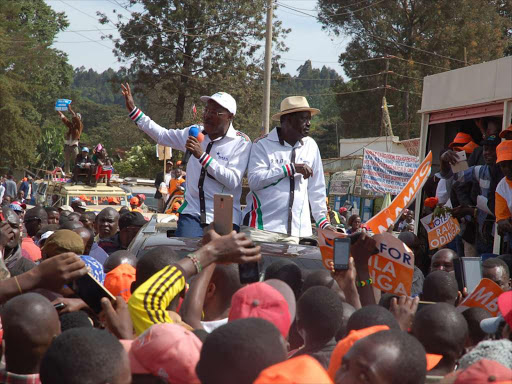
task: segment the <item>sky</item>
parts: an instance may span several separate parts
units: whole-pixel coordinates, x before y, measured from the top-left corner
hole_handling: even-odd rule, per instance
[[[102,41],[102,35],[111,34],[117,35],[113,24],[102,25],[97,22],[96,11],[104,12],[115,21],[117,16],[113,14],[113,10],[129,18],[129,13],[118,5],[112,0],[44,0],[56,11],[66,13],[70,25],[67,30],[58,34],[54,47],[67,53],[69,58],[69,63],[75,67],[83,66],[101,72],[109,68],[118,69],[121,65],[117,60],[112,51],[113,43],[107,39]],[[282,21],[283,27],[292,29],[285,40],[285,44],[289,47],[289,51],[281,54],[285,67],[283,71],[293,75],[297,75],[297,68],[308,59],[312,60],[313,67],[320,68],[325,65],[334,69],[341,74],[342,69],[338,62],[339,54],[343,52],[345,46],[348,42],[349,38],[330,36],[327,32],[322,30],[320,25],[314,17],[307,16],[303,13],[315,15],[316,0],[279,0],[279,3],[301,10],[294,11],[282,6],[278,6],[276,13],[277,18]],[[117,1],[122,4],[127,3],[122,0]]]

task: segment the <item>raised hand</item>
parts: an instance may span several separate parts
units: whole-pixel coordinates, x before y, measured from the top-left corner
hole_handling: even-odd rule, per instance
[[[125,98],[125,102],[127,110],[130,112],[135,108],[135,104],[133,98],[130,87],[128,83],[124,84],[121,84],[122,89],[122,93]]]
[[[237,233],[234,231],[227,235],[218,237],[214,236],[209,236],[213,239],[208,244],[201,249],[214,255],[217,263],[242,263],[259,261],[262,258],[260,253],[261,249],[259,246],[255,246],[251,239],[247,238],[245,234]]]

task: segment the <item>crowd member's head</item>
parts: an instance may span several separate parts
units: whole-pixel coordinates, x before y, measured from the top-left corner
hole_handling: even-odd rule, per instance
[[[43,356],[55,337],[61,333],[59,318],[57,312],[49,300],[37,293],[26,293],[9,300],[2,309],[1,313],[3,332],[4,350],[7,372],[19,374],[31,374],[38,373],[41,360]]]
[[[166,173],[170,173],[172,169],[173,165],[173,162],[169,159],[170,160],[166,160],[166,169],[165,167]]]
[[[336,384],[359,384],[363,382],[367,383],[392,384],[398,383],[403,384],[416,384],[425,382],[426,372],[426,359],[425,350],[415,338],[399,330],[389,330],[375,333],[359,340],[352,347],[343,357],[342,364],[336,375]]]
[[[353,232],[354,232],[358,231],[361,226],[361,218],[356,214],[350,216],[347,223],[349,228]]]
[[[147,222],[144,217],[140,212],[128,212],[119,217],[119,231],[121,247],[126,249],[132,241],[136,236],[139,231]]]
[[[46,210],[47,216],[48,224],[58,224],[59,222],[60,213],[59,212],[57,208],[53,207],[45,207],[45,212]]]
[[[136,275],[136,269],[132,265],[128,264],[122,264],[112,270],[105,275],[104,284],[105,288],[115,296],[120,296],[124,298],[127,303],[131,296],[131,284],[135,281]]]
[[[228,317],[229,321],[253,317],[268,320],[278,328],[284,338],[287,338],[290,327],[295,318],[296,313],[295,298],[291,289],[288,285],[279,280],[272,279],[265,282],[261,282],[250,284],[240,289],[233,295]]]
[[[131,373],[128,357],[123,347],[116,337],[109,332],[90,328],[74,328],[63,333],[55,339],[48,349],[42,360],[40,371],[40,377],[43,384],[63,383],[72,384],[107,383],[118,384],[131,382]]]
[[[497,317],[490,318],[482,320],[480,324],[481,329],[487,333],[494,336],[499,338],[500,336],[505,339],[508,339],[512,341],[512,291],[508,291],[501,294],[498,299],[498,305],[499,313]]]
[[[139,201],[138,197],[132,197],[129,202],[130,204],[130,206],[132,210],[136,209],[139,205]]]
[[[348,320],[356,310],[352,305],[345,302],[342,302],[343,312],[343,317],[341,322],[340,327],[335,337],[336,341],[338,341],[346,337],[347,333]]]
[[[287,354],[285,343],[278,329],[268,321],[257,318],[248,318],[230,322],[214,330],[205,340],[196,369],[197,376],[202,384],[252,384],[259,374],[266,368],[286,360]]]
[[[305,342],[305,345],[312,345],[321,346],[334,338],[338,331],[343,320],[343,308],[341,299],[338,295],[327,287],[319,286],[314,286],[305,291],[297,303],[297,311],[296,315],[297,327],[300,334]]]
[[[114,208],[108,207],[102,210],[97,216],[98,226],[98,231],[99,237],[103,239],[108,238],[115,236],[118,231],[119,214]]]
[[[239,277],[238,268],[235,264],[225,265],[216,264],[214,271],[207,288],[203,309],[204,313],[204,318],[206,321],[217,320],[221,318],[226,318],[228,315],[232,297],[242,286]]]
[[[505,140],[499,144],[496,150],[497,152],[497,162],[499,165],[503,174],[508,180],[512,180],[512,140]]]
[[[511,285],[510,272],[507,264],[502,260],[498,258],[490,258],[485,260],[482,264],[482,277],[487,278],[498,284],[503,291],[507,291],[511,289]]]
[[[28,236],[34,237],[41,228],[43,226],[48,224],[48,217],[46,211],[41,206],[37,206],[30,209],[25,213],[24,220],[25,227],[27,231]]]
[[[13,199],[10,195],[4,194],[3,198],[2,199],[2,207],[6,206],[10,206],[9,205]]]
[[[455,151],[459,150],[467,144],[473,141],[473,139],[471,135],[467,133],[462,132],[458,132],[455,137],[453,141],[449,144],[449,148]]]
[[[64,313],[59,316],[61,327],[62,333],[70,329],[77,328],[81,328],[83,327],[88,328],[92,328],[93,326],[92,320],[90,319],[85,311],[79,310],[81,311],[76,311],[72,312]]]
[[[84,243],[81,237],[76,233],[72,231],[68,230],[58,230],[51,235],[46,241],[44,246],[42,247],[41,251],[43,259],[45,259],[64,253],[68,252],[72,252],[78,255],[82,255],[84,251]]]
[[[457,253],[450,249],[445,248],[438,251],[432,256],[431,261],[430,272],[439,270],[449,272],[454,272],[454,265],[453,260],[458,257]]]
[[[464,317],[456,310],[454,306],[446,303],[437,303],[437,304],[426,306],[416,313],[412,327],[412,333],[422,344],[428,353],[442,355],[443,357],[440,363],[434,369],[438,373],[447,374],[453,370],[457,361],[463,354],[468,334],[468,326]]]
[[[483,359],[495,361],[512,370],[512,341],[505,339],[500,340],[485,340],[481,342],[470,351],[460,358],[458,369],[465,369]]]
[[[458,298],[458,287],[457,282],[453,274],[438,269],[437,271],[431,272],[425,279],[423,286],[422,300],[433,302],[441,302],[450,304],[454,306],[457,304]]]
[[[122,264],[128,264],[136,268],[137,260],[135,255],[128,251],[124,250],[120,250],[115,252],[114,252],[108,257],[103,265],[104,272],[107,273],[114,269]]]
[[[486,333],[481,329],[480,324],[482,320],[486,319],[491,318],[490,313],[483,308],[473,307],[474,308],[469,308],[463,311],[462,314],[466,321],[468,325],[468,337],[466,343],[466,349],[469,349],[475,346],[480,342],[488,337]]]
[[[80,222],[80,220],[81,214],[76,212],[72,212],[68,215],[67,216],[67,220],[69,221],[76,222]]]
[[[136,264],[136,279],[132,285],[131,289],[132,293],[143,283],[165,267],[176,263],[183,258],[178,255],[172,247],[163,246],[159,246],[149,250],[139,258]]]
[[[74,221],[65,221],[61,224],[59,229],[65,229],[74,231],[74,230],[79,228],[83,228],[83,224],[81,222],[72,220]]]
[[[64,210],[60,211],[59,221],[59,225],[61,225],[68,221],[68,216],[73,212],[71,212],[67,210]]]
[[[265,271],[265,280],[274,279],[283,281],[289,285],[295,294],[296,298],[298,298],[302,289],[303,281],[302,271],[298,265],[292,261],[283,258],[279,260],[274,262],[267,267]]]
[[[347,218],[348,212],[348,211],[346,207],[340,207],[338,211],[340,215],[346,218]]]
[[[195,370],[196,365],[199,360],[202,343],[192,332],[177,324],[163,323],[153,325],[135,340],[122,340],[121,342],[128,354],[132,374],[136,383],[143,379],[148,379],[154,377],[161,378],[165,383],[180,384],[190,384],[199,383]]]
[[[323,383],[333,383],[325,370],[322,366],[315,358],[308,355],[302,355],[274,365],[263,370],[254,383],[255,384],[300,384]]]
[[[343,292],[337,283],[332,277],[330,271],[325,269],[321,269],[312,272],[307,275],[303,282],[302,292],[306,292],[310,288],[316,286],[323,286],[332,290],[339,295],[342,300],[345,300],[345,296]]]
[[[14,235],[12,239],[5,245],[6,254],[5,257],[6,257],[20,244],[21,226],[21,220],[19,216],[10,208],[5,207],[1,209],[5,220],[11,228]]]
[[[494,135],[490,135],[482,142],[483,148],[483,157],[486,165],[491,166],[496,164],[497,157],[496,150],[497,146],[500,144],[501,140],[498,136]]]
[[[84,227],[78,227],[73,230],[73,232],[77,233],[82,239],[84,244],[84,250],[83,254],[85,255],[89,255],[92,246],[94,242],[94,235],[92,231]]]
[[[282,100],[280,107],[280,112],[272,116],[272,120],[280,121],[281,130],[283,136],[291,145],[303,138],[309,136],[311,121],[311,117],[321,112],[315,108],[310,108],[309,104],[306,98],[302,96],[292,96]]]
[[[205,132],[211,137],[216,138],[224,135],[227,131],[236,113],[237,107],[235,99],[227,93],[223,92],[218,92],[211,96],[202,96],[200,99],[206,106],[203,112],[203,123]]]
[[[83,225],[85,227],[91,230],[92,231],[94,231],[94,223],[96,218],[96,214],[94,212],[90,211],[89,212],[85,212],[80,215],[80,221]]]
[[[85,211],[87,208],[87,206],[85,202],[78,198],[78,199],[72,201],[71,206],[75,213],[79,213],[77,214],[80,215],[85,212]]]
[[[349,318],[347,326],[347,334],[354,330],[358,330],[378,325],[385,325],[392,329],[401,329],[396,319],[390,311],[378,305],[368,305],[354,312],[352,316]]]

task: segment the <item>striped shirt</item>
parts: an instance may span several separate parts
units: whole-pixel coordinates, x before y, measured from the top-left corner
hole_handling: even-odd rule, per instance
[[[168,313],[167,308],[175,297],[185,288],[185,278],[180,267],[176,265],[170,265],[159,271],[137,288],[128,301],[128,306],[135,330],[138,336],[153,325],[159,323],[171,323],[173,322]]]
[[[310,214],[310,206],[317,227],[324,228],[331,224],[327,218],[326,191],[323,167],[319,150],[315,141],[311,137],[306,137],[296,143],[293,147],[279,137],[276,127],[269,134],[257,140],[253,144],[248,167],[248,182],[251,191],[247,197],[247,205],[243,213],[243,224],[254,228],[282,233],[288,233],[288,224],[291,219],[291,236],[303,237],[312,236],[312,228]],[[307,179],[296,172],[295,164],[308,164],[313,169],[313,175]],[[292,202],[291,217],[289,207],[290,201]],[[294,150],[295,161],[291,161]],[[293,184],[293,195],[291,189]]]

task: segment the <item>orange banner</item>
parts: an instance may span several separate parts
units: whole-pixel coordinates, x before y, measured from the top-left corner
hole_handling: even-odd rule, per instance
[[[339,232],[335,232],[331,230],[324,230],[319,228],[317,231],[318,237],[318,244],[321,252],[323,264],[326,269],[331,270],[330,263],[333,262],[334,240],[336,238],[343,238],[347,236],[347,235]]]
[[[428,233],[429,249],[433,250],[441,247],[451,242],[455,237],[461,231],[459,223],[455,218],[449,216],[448,220]]]
[[[432,154],[430,151],[405,187],[395,198],[388,207],[380,212],[364,224],[371,229],[374,234],[380,234],[387,231],[390,226],[394,225],[404,209],[408,207],[414,199],[417,193],[422,187],[426,181],[430,173],[432,161]]]
[[[385,232],[372,237],[377,242],[377,246],[379,253],[370,257],[368,264],[370,276],[372,277],[374,286],[382,291],[399,295],[405,295],[410,296],[411,292],[414,269],[414,253],[404,243],[391,234]]]
[[[491,279],[483,278],[475,289],[457,308],[458,310],[462,311],[471,307],[477,307],[485,309],[493,316],[497,316],[499,311],[498,306],[498,298],[504,291],[495,283]]]

